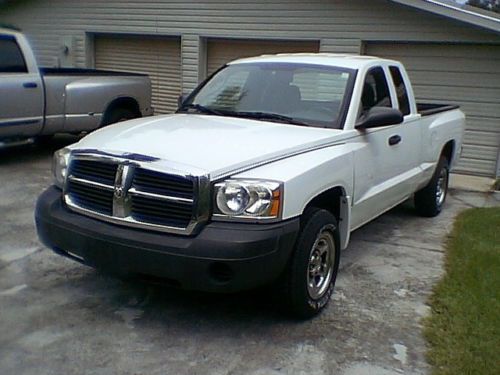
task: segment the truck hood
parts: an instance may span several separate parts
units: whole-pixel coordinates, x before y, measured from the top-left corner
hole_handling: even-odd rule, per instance
[[[117,155],[129,154],[142,155],[183,166],[184,172],[194,174],[194,170],[200,171],[214,179],[251,167],[292,155],[318,148],[325,147],[339,141],[341,130],[297,126],[264,121],[229,117],[189,114],[176,114],[131,120],[106,127],[90,134],[70,148],[75,151],[80,150],[95,151]]]

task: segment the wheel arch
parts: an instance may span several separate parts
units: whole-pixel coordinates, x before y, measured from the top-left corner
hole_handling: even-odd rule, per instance
[[[117,108],[124,108],[132,110],[138,116],[136,117],[141,117],[141,113],[140,108],[138,101],[134,98],[130,96],[124,96],[122,97],[118,97],[112,100],[105,108],[100,126],[107,125],[108,123],[110,114]]]
[[[454,163],[455,149],[455,140],[450,140],[443,147],[440,155],[446,157],[448,161],[448,165],[452,165]]]
[[[310,207],[314,207],[324,209],[330,212],[335,216],[339,230],[341,249],[345,249],[349,243],[350,229],[351,197],[348,195],[346,190],[343,186],[337,185],[322,192],[311,198],[304,208],[303,212]]]

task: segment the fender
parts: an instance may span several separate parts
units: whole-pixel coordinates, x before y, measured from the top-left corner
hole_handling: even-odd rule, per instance
[[[353,144],[342,144],[299,154],[283,159],[231,176],[233,178],[278,180],[284,183],[283,213],[281,218],[285,220],[300,216],[308,206],[318,197],[334,189],[342,193],[335,195],[339,200],[337,216],[341,240],[341,249],[346,248],[349,241],[350,233],[351,212],[353,184],[353,151],[357,146]]]

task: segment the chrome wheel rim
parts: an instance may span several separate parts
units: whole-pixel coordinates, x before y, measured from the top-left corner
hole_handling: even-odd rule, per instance
[[[446,168],[442,168],[439,175],[437,183],[436,194],[436,202],[437,206],[441,206],[444,202],[446,194],[448,176]]]
[[[332,279],[333,273],[333,267],[335,259],[335,243],[333,233],[334,227],[331,225],[327,225],[321,229],[314,243],[310,252],[307,273],[307,282],[308,292],[311,298],[318,299],[322,297],[328,289]]]

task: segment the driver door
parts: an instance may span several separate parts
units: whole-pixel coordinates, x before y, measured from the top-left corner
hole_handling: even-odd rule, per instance
[[[8,137],[17,136],[26,137],[37,135],[41,130],[43,125],[44,95],[40,72],[29,72],[24,57],[15,37],[11,35],[0,34],[0,133],[0,137]]]
[[[410,169],[411,157],[408,153],[408,143],[413,141],[407,137],[404,123],[393,125],[361,130],[358,139],[363,145],[354,153],[354,187],[352,217],[352,229],[357,228],[400,202],[405,197],[406,191],[400,185],[405,172]],[[387,71],[381,66],[370,69],[366,74],[360,108],[360,118],[365,115],[371,107],[398,107],[393,102],[388,82],[392,82],[387,79]]]

